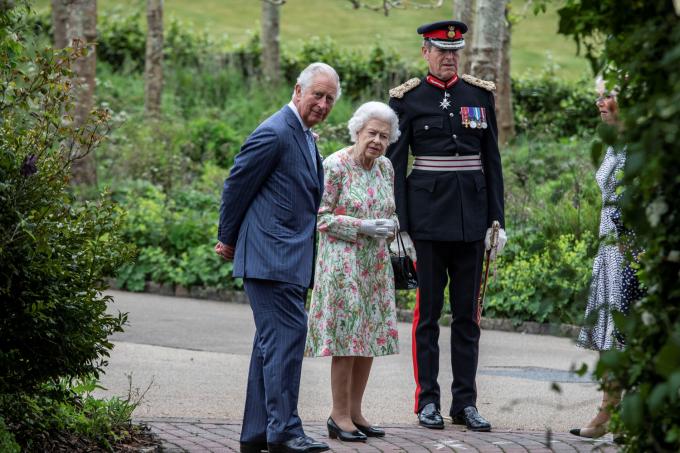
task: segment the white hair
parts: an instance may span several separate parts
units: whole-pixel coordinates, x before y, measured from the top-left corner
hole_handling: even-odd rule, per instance
[[[401,133],[399,129],[399,123],[397,115],[388,105],[381,102],[372,101],[363,104],[357,109],[348,123],[348,128],[351,140],[354,144],[357,139],[357,135],[363,128],[369,120],[376,119],[389,124],[390,128],[389,144],[396,142]]]
[[[315,77],[319,74],[326,74],[335,80],[337,88],[335,99],[336,102],[341,96],[341,89],[339,76],[333,67],[325,63],[319,62],[314,62],[307,66],[299,75],[297,79],[296,84],[300,86],[302,92],[305,92],[311,85]],[[295,91],[293,91],[293,96],[295,95]]]
[[[595,89],[597,92],[606,93],[614,97],[617,97],[620,87],[616,86],[610,90],[607,90],[606,81],[601,74],[597,74],[595,81]]]

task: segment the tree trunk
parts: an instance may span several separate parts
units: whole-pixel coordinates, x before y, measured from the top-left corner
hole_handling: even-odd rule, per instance
[[[96,38],[96,21],[97,15],[96,0],[68,0],[68,6],[66,26],[66,32],[67,42],[74,47],[86,47],[86,53],[75,60],[73,67],[74,76],[73,80],[75,104],[74,113],[74,122],[76,126],[84,125],[93,107],[95,84],[96,56],[95,42]],[[73,147],[74,155],[78,157],[72,164],[72,184],[96,185],[97,180],[95,160],[93,151],[85,153],[77,143]]]
[[[265,80],[275,85],[279,83],[281,78],[280,69],[280,55],[279,42],[280,20],[279,5],[275,2],[271,0],[261,0],[262,5],[261,16],[261,48],[262,46],[261,59],[262,75]]]
[[[163,58],[163,0],[147,0],[147,17],[148,31],[146,45],[145,68],[145,113],[148,118],[158,118],[160,115],[160,109],[163,81],[163,70],[162,66]]]
[[[52,6],[52,22],[54,45],[54,49],[62,49],[71,44],[67,41],[66,32],[66,22],[68,17],[67,0],[52,0],[51,4]]]
[[[505,20],[503,21],[502,46],[500,65],[500,74],[498,86],[498,95],[497,102],[498,110],[499,141],[502,145],[506,143],[515,135],[514,118],[512,104],[512,92],[511,88],[510,59],[511,25],[509,18],[509,11],[506,5],[505,16]]]
[[[470,58],[471,62],[470,72],[473,76],[496,83],[497,85],[501,84],[500,72],[502,48],[502,41],[505,16],[505,9],[507,0],[476,0],[476,6],[474,36],[474,44]],[[496,92],[496,113],[499,125],[503,122],[499,106],[506,102],[501,97],[501,92]]]
[[[453,0],[453,17],[467,25],[469,30],[473,31],[475,28],[474,18],[475,8],[475,0]],[[471,58],[470,58],[474,45],[474,35],[471,31],[464,35],[466,43],[465,47],[459,52],[458,72],[461,74],[470,73]]]

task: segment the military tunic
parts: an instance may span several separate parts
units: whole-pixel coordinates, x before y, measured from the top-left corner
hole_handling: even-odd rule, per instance
[[[493,84],[466,76],[443,82],[430,75],[422,79],[413,79],[390,91],[390,105],[399,117],[401,136],[387,151],[395,171],[395,202],[401,230],[407,230],[414,242],[418,257],[419,286],[414,313],[413,360],[416,382],[415,413],[431,402],[440,408],[440,389],[437,380],[439,368],[439,321],[444,301],[444,290],[450,278],[451,330],[451,363],[453,374],[451,416],[458,414],[466,407],[476,405],[476,376],[480,330],[477,321],[477,298],[484,254],[484,235],[494,219],[504,226],[503,185],[493,95],[490,91]],[[410,155],[415,156],[413,169],[407,177]]]
[[[493,220],[498,220],[504,227],[503,184],[500,156],[497,141],[497,130],[492,93],[461,78],[446,89],[428,83],[424,77],[417,86],[399,97],[391,97],[389,103],[399,117],[401,134],[400,139],[386,152],[395,169],[395,198],[401,229],[408,231],[413,239],[444,241],[476,241],[484,238],[487,229]],[[415,156],[481,156],[483,171],[432,172],[414,169],[408,177],[409,150]],[[464,127],[460,107],[483,107],[485,112],[487,128]]]

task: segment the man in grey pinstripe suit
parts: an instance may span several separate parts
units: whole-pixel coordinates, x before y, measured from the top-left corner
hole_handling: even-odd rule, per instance
[[[339,77],[333,68],[323,63],[313,63],[301,72],[296,84],[291,102],[259,125],[244,143],[223,188],[216,252],[227,260],[234,260],[234,276],[243,278],[256,324],[256,331],[250,365],[244,417],[241,435],[241,452],[315,452],[328,450],[328,446],[305,435],[297,411],[300,377],[307,325],[307,317],[304,306],[307,290],[312,284],[313,275],[316,217],[323,189],[323,168],[310,128],[325,120],[340,95]]]

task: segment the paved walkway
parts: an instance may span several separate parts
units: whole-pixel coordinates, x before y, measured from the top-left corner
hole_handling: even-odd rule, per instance
[[[477,384],[479,392],[477,403],[481,413],[495,426],[493,433],[471,433],[449,423],[443,431],[431,431],[416,425],[413,410],[413,389],[410,324],[399,322],[400,353],[375,359],[364,400],[364,413],[368,419],[387,428],[388,436],[384,439],[372,439],[366,444],[358,445],[330,442],[335,451],[551,451],[591,451],[595,449],[617,451],[612,443],[581,440],[568,433],[569,428],[579,426],[593,416],[602,398],[597,383],[588,376],[578,376],[572,371],[584,363],[592,366],[598,357],[596,353],[577,348],[570,339],[486,330],[482,333]],[[166,451],[208,452],[237,451],[254,327],[251,310],[247,305],[111,291],[115,301],[109,308],[111,312],[129,312],[129,324],[124,332],[113,335],[114,348],[101,381],[103,388],[94,392],[98,397],[127,396],[132,387],[133,399],[138,388],[144,396],[134,415],[147,423],[163,440]],[[303,362],[300,398],[298,409],[308,434],[318,439],[327,439],[325,424],[331,403],[330,384],[330,360],[306,358]],[[448,389],[453,379],[450,360],[450,328],[442,328],[439,345],[441,350],[439,382],[443,389]],[[443,390],[441,405],[445,413],[451,402],[451,392]],[[546,436],[548,431],[554,433],[549,442]]]
[[[370,438],[367,443],[344,443],[337,440],[329,440],[323,423],[318,422],[305,424],[306,433],[316,439],[328,442],[333,452],[444,452],[448,451],[469,452],[614,452],[618,450],[609,434],[600,440],[582,440],[568,433],[553,433],[534,431],[514,431],[496,429],[489,433],[475,433],[458,426],[447,425],[445,430],[430,430],[414,425],[396,424],[384,425],[387,435],[383,438]],[[217,453],[239,451],[239,442],[240,422],[175,418],[142,419],[162,440],[163,451],[171,453],[182,452],[208,452]]]

